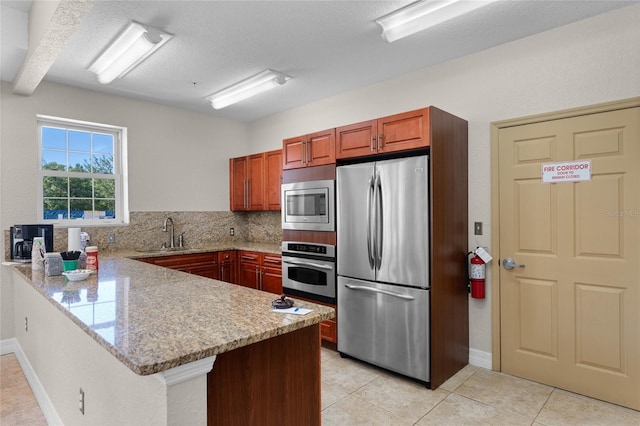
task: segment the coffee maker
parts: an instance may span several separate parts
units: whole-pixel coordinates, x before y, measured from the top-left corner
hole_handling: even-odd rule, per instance
[[[34,237],[44,237],[46,252],[53,252],[53,225],[38,224],[40,225],[15,225],[10,228],[10,243],[11,259],[16,262],[27,263],[31,262],[32,249]]]

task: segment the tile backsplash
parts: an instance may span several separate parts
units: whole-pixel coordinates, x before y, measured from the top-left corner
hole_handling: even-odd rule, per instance
[[[130,225],[107,227],[81,227],[82,231],[89,233],[91,245],[97,245],[101,251],[159,249],[164,242],[169,243],[169,233],[161,231],[166,218],[171,217],[175,227],[174,232],[176,246],[179,234],[184,233],[184,244],[186,248],[196,248],[218,242],[240,241],[279,244],[282,240],[281,215],[280,211],[268,212],[244,212],[215,211],[211,212],[130,212]],[[58,252],[67,250],[68,228],[54,227],[54,251]],[[9,229],[5,231],[5,258],[9,258]],[[115,242],[109,244],[109,235],[113,235]],[[230,228],[234,228],[234,236],[230,236]]]

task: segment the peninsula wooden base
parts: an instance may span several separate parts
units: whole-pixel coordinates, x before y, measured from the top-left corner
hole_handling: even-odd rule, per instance
[[[258,425],[263,426],[276,425],[280,426],[295,425],[319,426],[321,422],[320,345],[320,328],[317,324],[308,327],[218,355],[212,371],[208,374],[207,385],[208,398],[207,415],[209,426]]]

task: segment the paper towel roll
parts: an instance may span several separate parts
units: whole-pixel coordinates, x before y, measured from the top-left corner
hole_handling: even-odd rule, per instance
[[[81,228],[68,228],[68,251],[81,251]]]

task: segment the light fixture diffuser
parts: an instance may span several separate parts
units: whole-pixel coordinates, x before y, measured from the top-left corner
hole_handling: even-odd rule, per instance
[[[497,0],[466,0],[462,1],[456,0],[420,0],[407,6],[378,19],[376,21],[382,28],[382,38],[390,43],[397,40],[434,26],[492,3]]]
[[[267,68],[263,71],[247,78],[205,98],[210,101],[214,109],[220,109],[251,97],[270,89],[285,84],[290,78],[290,77]]]
[[[116,39],[92,64],[88,69],[97,74],[99,82],[103,84],[109,84],[115,79],[125,75],[174,36],[154,28],[145,26],[136,22],[132,21],[129,25]]]

